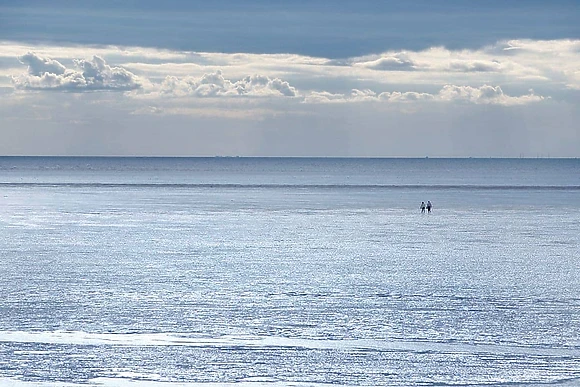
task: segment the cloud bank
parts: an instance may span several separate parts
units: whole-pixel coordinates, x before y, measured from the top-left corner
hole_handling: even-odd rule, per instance
[[[578,107],[580,100],[580,41],[519,41],[515,40],[473,50],[451,50],[441,47],[418,51],[393,51],[337,60],[292,54],[208,53],[162,50],[139,47],[33,46],[0,41],[0,126],[5,140],[0,146],[0,154],[191,155],[262,155],[395,156],[482,156],[515,157],[522,155],[579,156]]]
[[[0,68],[0,88],[3,74],[10,82],[7,86],[16,91],[61,91],[65,92],[106,91],[132,92],[125,94],[126,98],[193,101],[202,98],[220,101],[256,98],[261,100],[290,98],[303,104],[358,103],[424,104],[429,102],[513,106],[537,103],[553,98],[569,98],[570,93],[580,89],[580,40],[535,41],[531,40],[510,40],[473,50],[451,50],[438,46],[420,51],[393,51],[341,60],[309,57],[292,54],[239,54],[180,52],[142,48],[100,47],[96,48],[62,47],[33,47],[0,41],[0,58],[12,66]],[[27,66],[26,73],[18,73],[18,66]],[[23,55],[14,56],[17,52],[29,51]]]
[[[262,74],[245,75],[240,79],[231,79],[226,77],[221,69],[199,75],[180,77],[167,74],[162,81],[155,82],[153,78],[146,80],[148,87],[141,93],[152,97],[197,98],[258,97],[284,97],[299,98],[302,102],[311,104],[322,103],[378,102],[399,103],[407,103],[433,101],[500,105],[509,106],[540,102],[546,98],[531,91],[527,94],[516,96],[509,95],[502,90],[501,86],[484,84],[478,86],[446,84],[441,87],[438,93],[393,90],[387,91],[377,91],[370,89],[353,89],[348,93],[335,93],[325,90],[299,89],[286,80]],[[57,60],[29,52],[17,58],[20,63],[28,66],[26,74],[12,76],[12,84],[16,90],[53,90],[74,92],[91,91],[129,91],[143,88],[144,82],[135,74],[122,67],[111,67],[102,57],[95,55],[91,60],[72,58],[75,69],[69,69]],[[352,68],[363,67],[381,71],[401,71],[405,69],[415,71],[420,65],[404,56],[391,56],[369,61],[350,63]],[[485,63],[480,61],[450,61],[450,71],[468,72],[482,72],[497,71],[501,67],[498,62]],[[578,75],[573,72],[571,79]]]

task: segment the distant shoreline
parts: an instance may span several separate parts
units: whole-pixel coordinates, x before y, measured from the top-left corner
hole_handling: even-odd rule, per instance
[[[173,156],[161,155],[0,155],[0,159],[36,158],[55,159],[283,159],[305,159],[322,160],[326,159],[333,160],[429,160],[579,160],[580,156],[542,157],[544,156],[528,157],[479,157],[481,156],[471,157],[425,156],[424,157],[414,156],[386,156],[382,157],[368,156],[224,156],[220,155],[212,156],[191,156],[177,155]]]

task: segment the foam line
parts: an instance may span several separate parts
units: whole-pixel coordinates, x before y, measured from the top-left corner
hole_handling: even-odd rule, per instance
[[[220,347],[273,348],[287,347],[320,350],[381,351],[429,352],[452,353],[490,353],[499,355],[514,354],[539,356],[580,357],[580,348],[551,348],[527,346],[460,343],[456,342],[439,342],[419,341],[357,339],[337,340],[290,338],[270,336],[232,336],[210,337],[181,333],[91,333],[79,331],[57,331],[37,332],[15,331],[0,331],[0,342],[25,343],[36,343],[62,345],[88,345],[143,346],[177,346],[200,347]]]
[[[128,377],[112,378],[97,378],[89,380],[87,383],[80,384],[61,382],[39,382],[23,381],[16,379],[4,378],[0,378],[0,387],[85,387],[89,386],[108,387],[206,387],[302,387],[349,387],[348,385],[344,385],[317,383],[284,382],[272,380],[266,380],[265,378],[231,383],[215,383],[211,382],[205,383],[187,383],[157,381],[145,380],[141,378],[126,378]]]

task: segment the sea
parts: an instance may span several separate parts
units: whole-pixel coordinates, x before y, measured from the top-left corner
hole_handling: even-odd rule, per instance
[[[258,386],[580,386],[580,159],[496,159],[244,158],[0,157],[0,385],[17,387],[146,386],[150,387],[207,386],[253,387]],[[420,203],[432,201],[432,212],[421,214]]]

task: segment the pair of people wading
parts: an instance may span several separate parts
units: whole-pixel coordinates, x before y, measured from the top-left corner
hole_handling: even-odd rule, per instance
[[[428,201],[426,205],[425,202],[421,202],[420,209],[421,209],[421,213],[425,213],[425,209],[427,209],[427,212],[430,213],[431,213],[432,205],[430,201]]]

